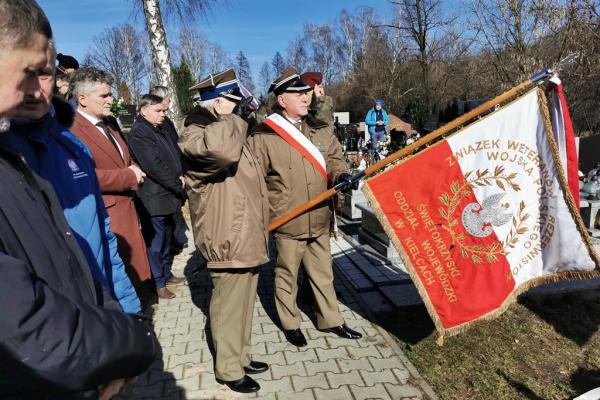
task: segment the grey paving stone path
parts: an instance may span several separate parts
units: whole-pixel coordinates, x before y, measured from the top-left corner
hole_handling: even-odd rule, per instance
[[[431,388],[419,375],[389,334],[381,327],[369,320],[364,301],[358,302],[346,278],[336,277],[336,285],[342,313],[349,326],[363,333],[364,337],[357,341],[338,338],[334,335],[317,331],[311,319],[310,309],[302,303],[303,317],[301,328],[308,338],[308,346],[300,349],[287,343],[278,325],[273,299],[273,268],[268,267],[261,270],[253,324],[253,359],[270,363],[270,369],[266,373],[254,376],[261,385],[259,393],[247,395],[234,392],[216,382],[213,372],[213,359],[209,345],[210,329],[207,321],[211,284],[206,269],[196,270],[201,263],[197,255],[187,250],[194,248],[190,238],[189,248],[174,259],[174,273],[188,277],[188,284],[179,286],[174,290],[178,297],[170,300],[161,300],[153,309],[155,329],[162,347],[162,353],[149,370],[122,394],[118,399],[241,399],[245,398],[310,400],[417,399],[438,399]],[[339,254],[339,244],[335,248]]]

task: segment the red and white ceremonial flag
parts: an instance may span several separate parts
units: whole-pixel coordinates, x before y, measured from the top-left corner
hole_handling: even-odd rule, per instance
[[[462,332],[475,320],[493,318],[505,310],[519,293],[539,284],[566,279],[598,277],[599,259],[592,246],[568,187],[560,162],[544,94],[540,89],[534,89],[509,104],[367,181],[363,189],[384,228],[398,250],[442,337]]]

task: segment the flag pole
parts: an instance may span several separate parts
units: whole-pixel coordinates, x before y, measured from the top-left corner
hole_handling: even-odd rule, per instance
[[[276,219],[269,224],[269,232],[286,223],[333,196],[345,186],[358,181],[363,178],[373,174],[393,162],[410,154],[416,150],[460,126],[500,103],[516,95],[523,90],[552,75],[553,70],[549,69],[544,69],[527,80],[459,117],[439,128],[415,142],[383,159],[357,174],[352,176],[349,183],[345,182],[338,184],[305,203],[299,207]]]

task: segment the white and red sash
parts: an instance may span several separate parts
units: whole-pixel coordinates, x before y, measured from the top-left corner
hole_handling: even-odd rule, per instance
[[[285,118],[279,114],[274,113],[265,118],[263,122],[271,128],[282,138],[295,149],[304,157],[311,162],[318,172],[322,174],[325,180],[327,181],[327,176],[326,163],[324,157],[314,144],[298,129],[290,122]]]

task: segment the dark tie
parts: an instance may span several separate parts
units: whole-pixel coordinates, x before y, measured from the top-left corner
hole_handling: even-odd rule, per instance
[[[108,127],[104,121],[100,121],[95,125],[97,126],[102,129],[102,130],[105,134],[111,143],[112,143],[120,157],[123,159],[120,148],[116,140],[113,136]]]

